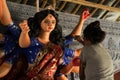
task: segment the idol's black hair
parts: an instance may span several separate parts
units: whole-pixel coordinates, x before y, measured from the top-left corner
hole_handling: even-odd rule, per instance
[[[58,15],[54,10],[46,9],[47,10],[43,10],[39,12],[37,12],[34,16],[34,17],[28,19],[28,25],[30,28],[30,32],[29,33],[30,37],[38,37],[39,35],[39,33],[41,29],[41,25],[40,24],[44,18],[45,19],[48,15],[49,14],[51,14],[55,17],[56,21],[55,29],[51,32],[50,37],[50,41],[56,44],[61,46],[63,49],[64,43],[64,41],[62,37],[62,28],[59,24],[58,26],[59,18],[58,20]]]

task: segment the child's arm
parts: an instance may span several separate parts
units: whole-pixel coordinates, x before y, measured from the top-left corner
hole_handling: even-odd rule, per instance
[[[22,31],[21,32],[19,39],[19,43],[20,47],[25,48],[30,46],[30,38],[28,33],[30,30],[27,24],[27,20],[25,20],[19,24],[20,27]]]
[[[80,17],[80,19],[77,25],[73,30],[71,34],[74,38],[76,35],[80,35],[82,30],[83,25],[87,18],[90,16],[89,11],[88,9],[85,9]]]

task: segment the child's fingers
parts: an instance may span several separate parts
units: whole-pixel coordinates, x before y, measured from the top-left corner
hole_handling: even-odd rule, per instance
[[[83,10],[82,17],[84,19],[86,19],[90,16],[89,9],[88,10],[87,8]]]

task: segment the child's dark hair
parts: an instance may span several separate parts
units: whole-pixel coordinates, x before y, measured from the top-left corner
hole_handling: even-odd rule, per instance
[[[99,21],[95,21],[91,23],[84,29],[83,33],[84,37],[86,40],[90,40],[92,44],[96,44],[102,42],[104,39],[106,35],[106,34],[100,27],[100,22]]]

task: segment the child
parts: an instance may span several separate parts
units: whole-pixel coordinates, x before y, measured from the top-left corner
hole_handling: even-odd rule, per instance
[[[79,75],[80,73],[80,79],[83,80],[114,80],[113,75],[113,63],[109,53],[107,51],[101,43],[105,38],[105,34],[106,35],[104,31],[102,30],[100,26],[100,22],[99,21],[95,21],[91,23],[84,29],[83,34],[84,35],[83,38],[84,46],[81,52],[80,59],[80,70],[81,68]]]

